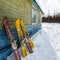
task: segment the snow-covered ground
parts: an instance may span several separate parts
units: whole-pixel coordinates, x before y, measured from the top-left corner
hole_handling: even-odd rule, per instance
[[[35,51],[31,54],[28,53],[27,57],[25,58],[24,59],[21,55],[21,60],[60,60],[60,24],[54,23],[43,23],[42,25],[42,29],[35,34],[31,39],[32,39],[35,46],[36,47],[32,50]],[[7,59],[8,60],[15,60],[14,56],[13,55],[12,53]],[[20,49],[19,50],[20,52]]]
[[[49,40],[53,48],[56,53],[59,60],[60,60],[60,23],[43,23],[42,25],[42,29],[48,34],[49,38]]]

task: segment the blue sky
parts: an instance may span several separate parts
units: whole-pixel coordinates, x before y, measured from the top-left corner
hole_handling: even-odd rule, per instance
[[[56,14],[60,12],[60,0],[36,0],[36,1],[39,5],[45,14],[46,16],[48,13],[53,14],[55,13]]]

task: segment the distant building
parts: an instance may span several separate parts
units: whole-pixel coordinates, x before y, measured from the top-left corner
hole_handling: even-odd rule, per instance
[[[25,24],[25,25],[29,25],[38,24],[41,22],[40,17],[43,13],[41,9],[35,0],[0,0],[0,29],[2,29],[3,21],[3,17],[6,16],[9,18],[10,24],[12,28],[15,27],[15,22],[17,18],[20,18],[24,20]]]

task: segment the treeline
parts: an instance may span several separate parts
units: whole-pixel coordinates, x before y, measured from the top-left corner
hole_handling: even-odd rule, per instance
[[[51,22],[54,23],[52,22],[59,23],[60,23],[60,14],[59,14],[52,16],[42,17],[42,22]]]

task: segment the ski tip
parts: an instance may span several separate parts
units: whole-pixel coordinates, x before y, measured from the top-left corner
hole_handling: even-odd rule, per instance
[[[20,20],[19,17],[16,21],[17,22],[21,21]]]
[[[23,48],[22,46],[22,56],[25,58],[27,56],[27,52],[26,47],[25,45]]]
[[[3,25],[9,23],[8,17],[5,16],[3,19]]]
[[[2,19],[4,20],[8,20],[8,17],[6,16]]]
[[[19,25],[20,21],[20,19],[17,19],[16,21],[16,25]]]

